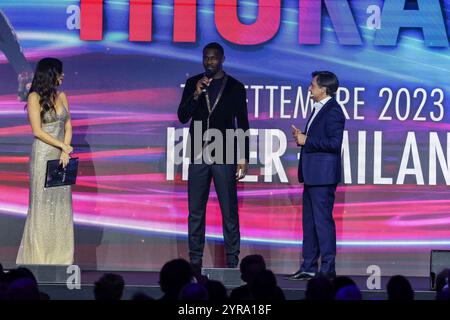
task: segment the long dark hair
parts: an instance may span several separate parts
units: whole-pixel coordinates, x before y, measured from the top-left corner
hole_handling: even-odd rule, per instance
[[[35,92],[41,97],[39,102],[42,109],[41,116],[50,111],[54,110],[54,106],[57,94],[57,88],[59,85],[58,81],[58,77],[62,74],[63,70],[63,64],[61,60],[54,58],[48,57],[40,60],[37,65],[31,87],[29,93]]]

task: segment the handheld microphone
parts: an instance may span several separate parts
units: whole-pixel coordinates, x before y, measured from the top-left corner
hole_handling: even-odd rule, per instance
[[[214,75],[214,73],[210,70],[206,70],[205,74],[203,75],[205,76],[209,79],[211,79]],[[202,89],[202,93],[206,93],[207,88],[206,84]]]

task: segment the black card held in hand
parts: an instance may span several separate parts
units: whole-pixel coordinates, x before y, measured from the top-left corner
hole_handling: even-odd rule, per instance
[[[55,160],[51,160],[47,161],[45,188],[61,186],[71,185],[76,183],[76,180],[78,168],[78,158],[70,158],[68,164],[64,169],[59,162],[59,159]]]

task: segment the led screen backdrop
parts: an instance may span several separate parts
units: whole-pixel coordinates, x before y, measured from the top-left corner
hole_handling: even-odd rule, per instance
[[[291,137],[290,126],[304,127],[312,105],[308,92],[311,71],[329,69],[338,75],[342,86],[337,97],[347,118],[343,149],[343,183],[338,187],[334,216],[336,221],[338,242],[337,272],[341,274],[365,274],[368,266],[379,265],[384,274],[428,275],[430,249],[450,249],[450,138],[449,113],[450,61],[448,36],[450,0],[318,1],[312,0],[260,1],[212,0],[138,1],[0,0],[0,261],[6,265],[14,265],[27,211],[28,199],[28,158],[33,138],[18,91],[38,60],[46,56],[59,57],[64,63],[65,80],[62,88],[68,95],[72,116],[75,153],[80,159],[80,172],[73,194],[76,229],[76,263],[86,268],[133,270],[159,269],[164,262],[175,257],[187,257],[187,163],[180,156],[186,132],[176,115],[183,85],[188,77],[202,72],[202,46],[214,40],[225,47],[225,71],[246,84],[250,124],[252,131],[250,173],[238,188],[243,254],[262,253],[271,269],[278,273],[296,271],[301,251],[301,187],[297,180],[298,149]],[[223,266],[222,227],[218,202],[213,188],[207,210],[207,245],[205,249],[205,266]]]

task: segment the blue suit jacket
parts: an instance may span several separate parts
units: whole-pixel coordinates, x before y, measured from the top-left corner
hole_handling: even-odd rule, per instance
[[[341,177],[341,151],[344,127],[345,125],[345,117],[340,106],[334,98],[331,98],[322,108],[316,116],[310,126],[305,144],[301,149],[298,173],[299,182],[303,182],[308,185],[327,185],[340,183]]]

